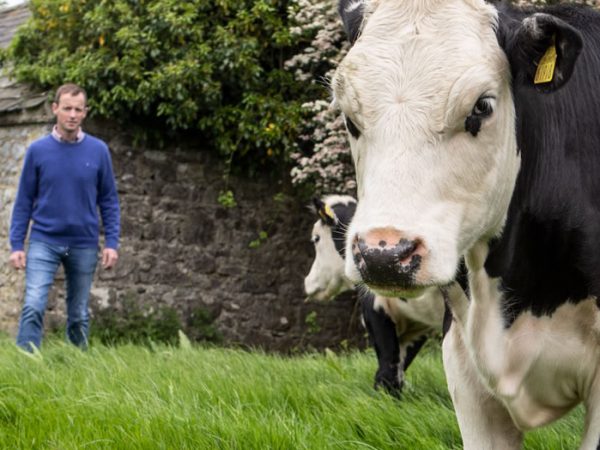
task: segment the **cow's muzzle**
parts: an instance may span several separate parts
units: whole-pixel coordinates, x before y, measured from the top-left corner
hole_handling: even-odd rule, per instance
[[[371,287],[387,289],[410,289],[415,287],[415,277],[421,265],[425,250],[424,246],[420,239],[411,239],[398,230],[388,227],[372,229],[363,234],[356,234],[352,242],[352,254],[354,262],[364,282]]]

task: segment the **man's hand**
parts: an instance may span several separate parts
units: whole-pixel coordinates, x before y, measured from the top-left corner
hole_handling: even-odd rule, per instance
[[[25,269],[26,263],[26,255],[24,251],[15,251],[11,253],[10,258],[10,262],[14,268],[18,270],[23,269]]]
[[[114,249],[109,248],[105,248],[103,251],[102,256],[102,267],[107,270],[110,269],[115,266],[118,260],[118,254],[116,250]]]

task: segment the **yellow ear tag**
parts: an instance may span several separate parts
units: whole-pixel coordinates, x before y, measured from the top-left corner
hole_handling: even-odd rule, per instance
[[[554,74],[557,56],[555,44],[552,43],[545,53],[541,59],[537,68],[534,80],[534,84],[538,84],[545,83],[552,81]]]
[[[335,216],[331,208],[328,204],[325,204],[322,210],[318,211],[321,216],[324,221],[328,218],[335,221]]]

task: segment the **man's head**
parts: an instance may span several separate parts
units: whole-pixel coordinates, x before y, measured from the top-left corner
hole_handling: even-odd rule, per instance
[[[58,131],[66,137],[74,137],[77,133],[87,113],[87,96],[85,90],[77,85],[69,83],[61,86],[57,89],[54,101],[52,104],[52,110],[57,119],[57,123]]]

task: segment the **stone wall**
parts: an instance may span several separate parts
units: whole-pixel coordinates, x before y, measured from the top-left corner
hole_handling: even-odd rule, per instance
[[[126,304],[134,304],[147,314],[165,307],[176,309],[186,335],[194,338],[201,337],[195,327],[197,314],[207,317],[222,336],[224,343],[282,351],[309,348],[336,347],[345,341],[351,344],[364,345],[364,333],[359,324],[354,295],[344,295],[329,304],[306,304],[301,283],[310,266],[312,251],[309,236],[313,220],[304,205],[292,196],[286,186],[267,180],[252,181],[244,178],[230,177],[228,185],[223,178],[223,166],[198,144],[163,150],[135,147],[127,135],[114,126],[96,122],[87,124],[90,131],[105,140],[111,148],[122,208],[122,238],[119,263],[115,271],[98,270],[91,301],[92,317],[127,314]],[[48,125],[0,127],[0,200],[0,236],[6,244],[10,213],[26,143],[47,131]],[[0,273],[0,328],[14,335],[22,298],[23,276],[3,264]],[[61,281],[51,293],[46,321],[46,329],[56,329],[64,324],[64,294]],[[217,201],[219,192],[228,187],[234,191],[237,206],[228,209]],[[0,260],[8,262],[8,243],[0,250]]]
[[[2,243],[0,247],[0,330],[15,334],[17,321],[20,313],[21,299],[24,285],[22,274],[11,269],[8,264],[9,252],[8,237],[10,218],[24,156],[28,143],[46,134],[50,128],[47,124],[40,124],[16,125],[9,127],[0,127],[0,239]]]

